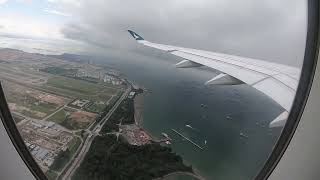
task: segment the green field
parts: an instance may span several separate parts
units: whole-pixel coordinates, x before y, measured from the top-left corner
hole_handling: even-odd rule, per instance
[[[47,115],[55,111],[58,107],[56,104],[45,102],[43,102],[33,97],[26,94],[23,94],[25,95],[9,92],[8,92],[6,97],[8,102],[11,103],[13,103],[19,106],[23,107],[28,108],[28,109],[17,111],[19,112],[26,116],[33,118],[43,118],[39,116],[34,112],[39,112],[44,113]]]
[[[51,170],[49,170],[44,174],[47,176],[48,180],[55,180],[57,178],[58,174],[55,172]]]
[[[68,147],[66,151],[61,151],[56,158],[53,163],[50,167],[50,170],[54,170],[55,171],[60,172],[63,168],[71,159],[80,145],[81,144],[81,140],[77,137],[75,137],[69,142]]]
[[[57,123],[63,126],[68,129],[72,130],[83,129],[87,128],[87,127],[91,122],[89,121],[85,123],[78,122],[77,119],[71,119],[69,115],[68,117],[68,112],[69,114],[75,111],[67,108],[63,108],[65,109],[62,109],[48,119],[48,121],[56,122]],[[83,110],[82,112],[84,112]]]
[[[47,120],[54,122],[55,122],[59,124],[61,124],[65,121],[66,115],[66,111],[63,109],[62,109],[56,113]]]
[[[75,137],[69,142],[68,146],[70,147],[68,147],[72,156],[73,156],[73,155],[77,150],[81,143],[81,142],[80,138],[76,137]]]
[[[91,83],[84,81],[74,79],[65,77],[61,77],[55,76],[57,77],[50,78],[47,83],[50,87],[51,86],[59,88],[66,89],[77,92],[81,93],[90,94],[95,94],[101,92],[103,89],[103,87],[96,84]]]
[[[102,111],[103,111],[106,106],[105,104],[96,103],[96,102],[90,105],[90,106],[85,109],[90,112],[98,113]]]
[[[43,88],[50,92],[62,95],[69,97],[87,99],[93,101],[107,101],[112,95],[117,93],[119,89],[111,86],[101,85],[102,84],[91,83],[86,81],[63,77],[56,76],[49,79],[46,85],[43,86]]]

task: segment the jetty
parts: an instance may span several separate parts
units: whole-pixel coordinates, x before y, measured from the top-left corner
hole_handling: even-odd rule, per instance
[[[203,148],[188,138],[182,134],[177,131],[178,130],[172,129],[171,130],[177,134],[182,137],[189,142],[198,148],[202,150],[203,150]]]

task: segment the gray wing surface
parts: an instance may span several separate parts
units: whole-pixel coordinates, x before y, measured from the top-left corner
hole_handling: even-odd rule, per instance
[[[206,66],[217,70],[223,72],[205,83],[209,85],[234,85],[242,83],[245,83],[260,91],[268,96],[283,107],[284,111],[280,114],[270,123],[269,127],[276,127],[283,126],[285,123],[292,105],[298,84],[300,75],[300,71],[298,68],[280,64],[254,59],[206,51],[179,47],[155,43],[144,40],[141,36],[134,32],[129,30],[130,33],[138,43],[161,50],[179,57],[183,58],[182,62],[177,63],[175,67],[184,68],[202,66]]]

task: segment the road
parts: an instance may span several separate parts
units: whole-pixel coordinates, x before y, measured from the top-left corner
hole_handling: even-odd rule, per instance
[[[131,85],[123,94],[115,104],[112,108],[107,114],[101,121],[102,122],[97,123],[91,132],[88,128],[89,137],[88,135],[88,137],[85,141],[79,153],[76,157],[72,162],[71,166],[70,166],[64,174],[64,172],[60,173],[64,176],[60,179],[64,180],[68,180],[71,179],[72,176],[76,170],[80,165],[84,158],[86,154],[89,150],[92,142],[95,137],[95,136],[99,135],[101,128],[107,121],[111,116],[113,113],[125,98],[127,98],[128,95],[132,88],[131,89]]]
[[[45,121],[54,115],[59,111],[66,107],[66,105],[64,105],[62,106],[52,113],[41,120]]]

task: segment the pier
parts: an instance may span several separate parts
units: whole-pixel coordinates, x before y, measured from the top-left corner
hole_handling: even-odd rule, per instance
[[[174,129],[170,129],[177,134],[182,137],[195,146],[200,149],[203,150],[203,148],[188,138],[184,136],[184,135],[180,133],[176,130]]]

